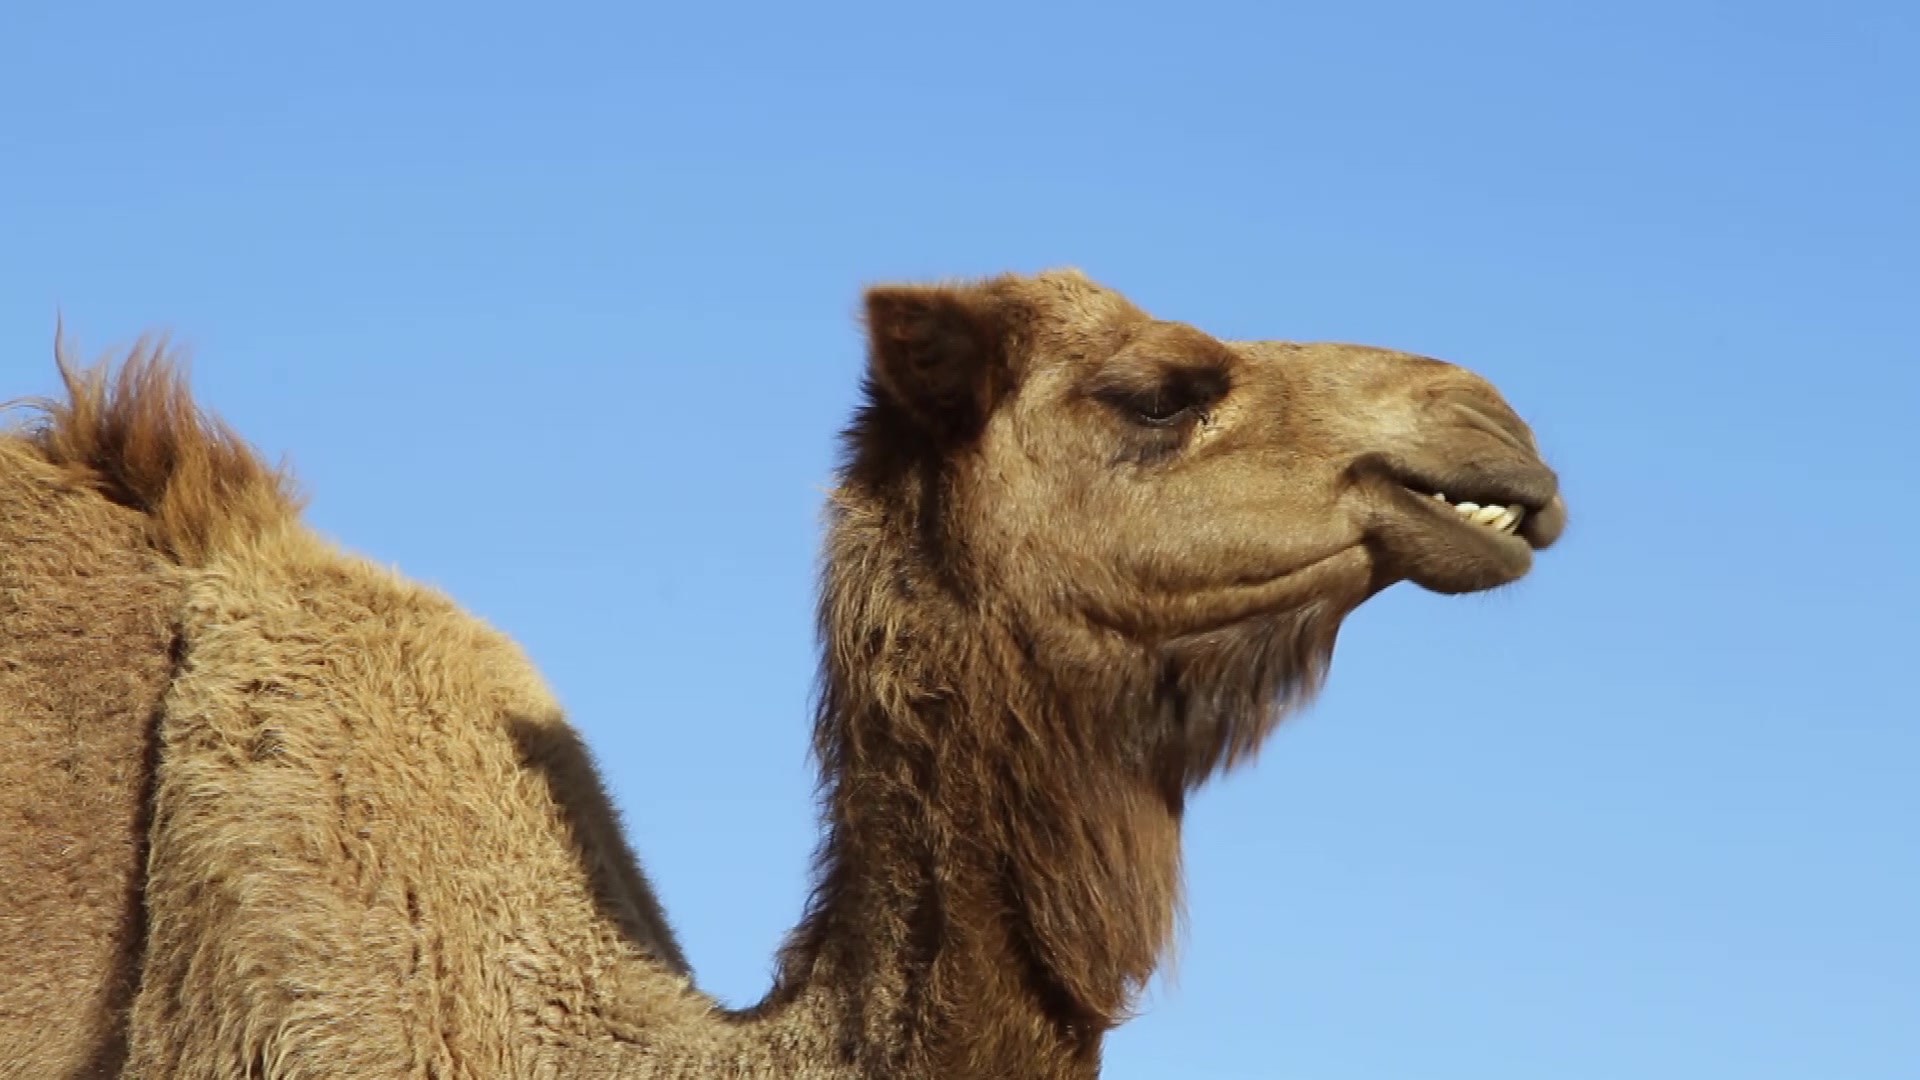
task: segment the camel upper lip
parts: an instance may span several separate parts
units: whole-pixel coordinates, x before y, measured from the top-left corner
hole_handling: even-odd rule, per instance
[[[1516,507],[1528,513],[1535,513],[1543,509],[1551,498],[1543,499],[1525,494],[1495,489],[1450,487],[1425,482],[1417,483],[1397,481],[1404,487],[1423,497],[1440,499],[1450,504],[1470,503],[1482,506]]]
[[[1536,463],[1496,464],[1478,461],[1470,466],[1441,470],[1416,469],[1397,463],[1386,463],[1383,473],[1387,479],[1424,497],[1442,496],[1450,503],[1472,502],[1477,504],[1519,507],[1530,514],[1544,510],[1553,502],[1558,488],[1557,479],[1551,471]]]

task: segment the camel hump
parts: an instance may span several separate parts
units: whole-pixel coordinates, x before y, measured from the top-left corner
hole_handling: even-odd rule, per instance
[[[30,440],[50,463],[69,470],[108,499],[144,513],[151,544],[182,565],[202,565],[219,553],[297,517],[301,504],[285,471],[268,465],[229,427],[197,406],[188,389],[182,361],[163,338],[143,337],[123,360],[82,367],[71,363],[63,344],[56,346],[56,361],[67,392],[67,400],[38,402],[42,416],[29,433]]]

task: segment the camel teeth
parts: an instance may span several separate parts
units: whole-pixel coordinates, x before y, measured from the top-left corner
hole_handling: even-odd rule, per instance
[[[1463,518],[1475,524],[1509,535],[1515,535],[1525,515],[1525,508],[1518,506],[1507,506],[1496,504],[1479,504],[1472,502],[1453,502],[1440,492],[1431,493],[1431,498],[1451,508]]]

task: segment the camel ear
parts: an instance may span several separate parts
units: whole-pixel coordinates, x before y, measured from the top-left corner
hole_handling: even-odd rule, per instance
[[[921,428],[942,443],[967,439],[978,432],[1008,379],[1007,338],[1012,325],[1002,299],[981,288],[926,286],[878,286],[866,291],[865,311],[870,350],[870,374],[873,390],[901,408]]]

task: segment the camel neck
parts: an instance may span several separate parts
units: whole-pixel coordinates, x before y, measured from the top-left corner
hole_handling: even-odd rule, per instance
[[[842,593],[827,598],[827,660],[816,742],[825,776],[827,831],[811,908],[782,955],[780,979],[763,1010],[827,1002],[838,1043],[854,1055],[881,1055],[858,1070],[867,1075],[1085,1077],[1097,1075],[1101,1038],[1124,1014],[1151,971],[1173,924],[1178,874],[1178,812],[1089,732],[1114,718],[1076,714],[1042,691],[1017,638],[954,606],[895,601],[874,611]],[[928,619],[902,622],[900,612],[914,608]]]

